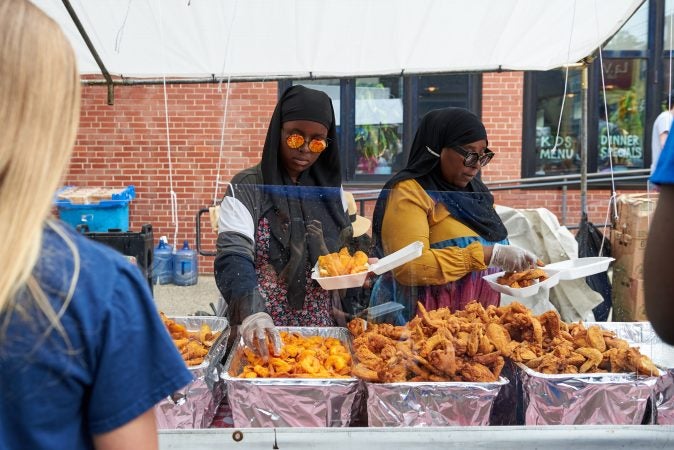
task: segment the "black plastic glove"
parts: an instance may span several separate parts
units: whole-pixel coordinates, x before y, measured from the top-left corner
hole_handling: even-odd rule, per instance
[[[311,255],[316,257],[329,254],[329,252],[325,243],[323,235],[322,226],[321,222],[317,220],[312,220],[310,224],[306,226],[308,247]]]
[[[240,333],[243,338],[245,345],[260,355],[266,362],[269,357],[269,351],[268,342],[272,343],[272,348],[274,356],[279,356],[281,351],[282,341],[280,334],[276,328],[270,315],[264,312],[257,312],[245,318],[240,326]]]
[[[536,265],[537,259],[536,255],[526,250],[516,246],[496,244],[493,246],[491,259],[489,267],[499,267],[506,271],[516,272],[521,271]]]

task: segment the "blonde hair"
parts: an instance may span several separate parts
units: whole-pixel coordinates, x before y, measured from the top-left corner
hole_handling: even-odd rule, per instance
[[[63,306],[57,312],[51,307],[39,283],[32,273],[40,252],[44,227],[50,213],[54,195],[67,168],[75,139],[79,120],[80,90],[79,77],[74,52],[67,39],[57,24],[28,0],[1,0],[0,6],[0,112],[0,232],[3,242],[0,246],[0,260],[8,262],[0,271],[0,313],[5,313],[5,326],[16,305],[15,297],[19,289],[26,288],[53,327],[62,331],[59,319],[71,296],[78,273],[79,257],[72,242],[66,241],[74,255],[76,269]],[[56,224],[50,224],[62,237],[67,238]]]

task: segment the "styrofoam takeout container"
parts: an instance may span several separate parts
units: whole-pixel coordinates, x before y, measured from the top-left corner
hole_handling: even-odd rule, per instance
[[[571,280],[585,277],[606,271],[614,258],[610,257],[586,257],[584,258],[576,258],[549,264],[544,267],[545,270],[550,269],[555,270],[559,270],[559,280]]]
[[[398,267],[421,256],[423,249],[423,242],[416,241],[403,248],[383,258],[379,259],[376,263],[368,265],[368,270],[354,274],[326,277],[319,276],[318,261],[312,270],[311,278],[317,281],[322,288],[326,290],[345,289],[350,288],[361,287],[364,283],[368,273],[373,272],[378,275]]]
[[[503,293],[518,298],[523,298],[535,295],[543,287],[550,288],[558,284],[560,272],[559,270],[551,269],[547,266],[541,267],[548,275],[547,279],[541,282],[536,281],[530,286],[522,288],[513,288],[497,283],[497,279],[505,274],[505,271],[500,272],[489,275],[483,276],[483,278],[489,285],[493,289],[498,292]]]

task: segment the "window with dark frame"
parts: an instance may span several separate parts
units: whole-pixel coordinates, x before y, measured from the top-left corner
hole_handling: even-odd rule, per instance
[[[451,106],[468,108],[479,115],[481,111],[481,74],[444,74],[440,75],[412,75],[401,77],[370,77],[343,79],[297,80],[279,82],[279,95],[291,84],[300,84],[326,92],[331,97],[336,116],[344,184],[381,185],[406,165],[409,146],[419,123],[424,114],[433,109]]]
[[[602,49],[604,75],[603,86],[599,58],[595,58],[589,65],[588,93],[589,123],[597,125],[588,130],[588,172],[647,168],[650,164],[651,133],[652,123],[667,102],[669,81],[668,76],[669,50],[661,52],[667,57],[654,57],[660,53],[657,49],[667,49],[666,34],[662,30],[667,28],[674,9],[674,0],[651,0],[644,3],[616,35]],[[564,90],[564,69],[525,73],[522,176],[527,178],[580,172],[578,147],[583,123],[580,85],[581,69],[572,68],[569,73],[564,109],[560,123],[561,100]],[[665,17],[663,25],[657,14]],[[606,109],[604,105],[604,88],[606,93]]]

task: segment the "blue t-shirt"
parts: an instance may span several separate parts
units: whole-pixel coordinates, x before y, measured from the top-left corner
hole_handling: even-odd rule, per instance
[[[674,184],[674,138],[672,138],[672,133],[669,133],[668,137],[662,150],[655,169],[650,178],[650,181],[655,184]]]
[[[45,335],[48,322],[24,290],[17,295],[18,306],[12,315],[6,335],[0,337],[0,449],[93,449],[92,435],[112,431],[139,416],[168,395],[192,381],[192,376],[175,347],[158,314],[147,283],[137,267],[113,250],[89,239],[62,225],[78,250],[81,264],[74,294],[60,320],[68,340],[56,329]],[[47,226],[43,234],[42,252],[34,272],[55,310],[59,311],[70,285],[74,270],[74,258],[65,241]],[[3,313],[0,323],[7,317]]]

